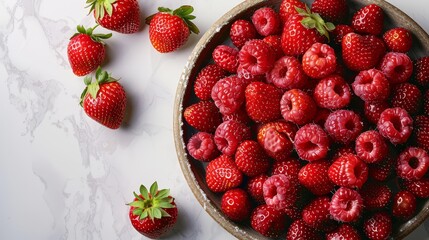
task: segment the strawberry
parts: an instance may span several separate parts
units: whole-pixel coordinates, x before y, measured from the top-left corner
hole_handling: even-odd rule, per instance
[[[194,90],[195,94],[199,99],[204,100],[210,100],[211,96],[211,92],[213,87],[216,83],[218,81],[226,76],[226,72],[222,68],[215,64],[210,64],[205,67],[199,72],[194,84]]]
[[[382,31],[383,27],[384,15],[382,8],[375,4],[371,4],[362,8],[355,13],[352,18],[352,26],[355,31],[359,33],[365,34],[380,35]]]
[[[237,48],[241,48],[247,41],[253,39],[257,37],[257,33],[254,25],[249,21],[241,19],[239,19],[234,22],[231,26],[230,31],[230,37],[232,42]]]
[[[270,161],[264,150],[257,142],[249,140],[241,142],[236,151],[235,156],[235,162],[239,170],[240,170],[246,175],[251,177],[256,176],[262,174],[266,172],[270,166]]]
[[[305,3],[299,0],[283,0],[280,5],[279,12],[280,17],[283,23],[286,23],[289,17],[296,14],[296,10],[295,7],[297,7],[303,9],[305,8]]]
[[[251,215],[251,227],[261,234],[267,237],[276,238],[283,234],[288,224],[288,221],[286,221],[286,215],[281,211],[268,206],[269,205],[260,205],[254,209]]]
[[[329,193],[334,189],[334,185],[328,176],[328,171],[330,164],[330,162],[326,160],[320,160],[322,161],[317,161],[309,163],[300,169],[299,174],[299,182],[313,193],[313,194],[321,196]]]
[[[290,225],[287,233],[286,240],[316,240],[323,239],[320,232],[309,226],[301,219],[297,219],[299,220],[296,220]]]
[[[376,163],[370,164],[368,164],[368,175],[372,178],[378,181],[384,181],[388,179],[392,174],[394,169],[394,165],[396,164],[396,157],[390,156],[388,156],[388,157],[381,161]]]
[[[239,188],[236,188],[226,191],[222,197],[221,202],[221,209],[224,214],[229,218],[234,221],[243,221],[249,218],[251,211],[251,204],[250,199],[247,193],[243,190]]]
[[[104,44],[102,40],[110,38],[113,34],[93,34],[93,30],[99,25],[95,26],[96,27],[86,29],[82,26],[77,26],[78,33],[75,33],[70,39],[67,49],[68,58],[72,69],[75,75],[79,76],[83,76],[93,71],[102,64],[105,58],[105,48]]]
[[[151,186],[149,191],[144,185],[140,185],[140,194],[134,193],[135,198],[133,202],[129,203],[130,208],[129,213],[129,217],[134,228],[143,235],[149,238],[156,239],[170,231],[176,223],[178,215],[178,210],[173,197],[170,196],[170,191],[167,189],[158,190],[158,185],[155,181]]]
[[[324,19],[331,22],[342,22],[347,15],[348,13],[348,8],[346,0],[316,0],[312,3],[311,7],[311,11],[319,13],[323,19]]]
[[[416,210],[416,198],[411,192],[404,190],[399,192],[394,196],[394,198],[392,206],[392,212],[393,216],[406,220],[413,216]]]
[[[379,212],[374,214],[368,218],[364,221],[363,229],[367,237],[371,240],[377,240],[388,239],[392,231],[392,223],[391,216],[385,212]]]
[[[235,164],[233,159],[229,156],[225,155],[221,155],[221,156],[213,160],[207,165],[206,172],[206,182],[209,189],[214,192],[224,192],[240,185],[243,179],[243,175],[240,171]]]
[[[363,187],[360,192],[364,202],[364,206],[368,209],[374,210],[375,209],[381,209],[385,207],[387,207],[391,200],[392,196],[392,192],[388,186],[374,181],[375,182],[369,182],[363,186]]]
[[[126,94],[123,88],[116,79],[112,78],[106,71],[104,71],[99,67],[96,72],[96,81],[92,81],[92,77],[86,77],[85,80],[86,87],[81,96],[81,100],[80,104],[87,115],[96,121],[105,126],[112,129],[117,129],[121,124],[125,114],[127,98],[126,100]]]
[[[348,33],[343,37],[342,42],[342,55],[344,63],[348,68],[354,71],[358,71],[367,70],[372,68],[376,66],[385,53],[385,49],[384,44],[382,40],[372,35],[361,36],[361,35],[354,33]]]
[[[411,32],[404,28],[398,27],[399,28],[394,28],[387,31],[383,34],[383,39],[386,44],[387,48],[391,51],[396,52],[406,53],[407,52],[411,49],[412,45],[412,36]]]
[[[222,121],[221,115],[218,109],[213,102],[207,101],[201,101],[186,108],[183,114],[185,119],[187,123],[199,131],[213,133],[217,127]]]
[[[267,122],[282,118],[281,117],[280,106],[280,102],[282,95],[282,91],[272,85],[260,82],[252,82],[246,87],[245,94],[246,109],[247,113],[251,119],[257,122]]]
[[[268,176],[264,174],[257,176],[249,179],[248,183],[247,184],[247,191],[255,202],[258,204],[264,204],[265,202],[263,194],[263,184],[268,178]]]
[[[419,180],[412,180],[414,181],[409,180],[405,180],[403,183],[404,189],[409,191],[417,197],[422,198],[429,198],[429,177],[426,176]]]
[[[415,141],[417,146],[425,150],[425,151],[429,151],[429,116],[425,115],[420,115],[415,118],[414,130],[413,134],[416,136],[413,138]]]
[[[90,8],[90,12],[94,11],[95,21],[99,24],[105,28],[122,33],[127,34],[131,34],[137,32],[140,28],[140,14],[139,5],[137,0],[87,0],[88,5],[86,6]]]
[[[398,85],[393,89],[391,102],[393,107],[399,107],[404,109],[411,115],[415,115],[420,112],[421,105],[422,101],[422,94],[419,88],[415,85],[408,83],[403,83]]]
[[[429,85],[429,56],[425,56],[414,61],[414,73],[416,82],[420,85],[427,88]]]
[[[305,207],[302,212],[302,218],[306,224],[319,230],[325,231],[329,231],[333,230],[336,226],[336,222],[332,218],[329,212],[330,206],[330,197],[326,196],[316,198]]]
[[[341,25],[336,25],[335,29],[331,32],[331,34],[333,38],[335,44],[341,45],[342,41],[342,38],[347,34],[354,31],[349,25],[345,25],[339,24]]]
[[[196,18],[194,15],[190,15],[194,10],[192,6],[184,5],[174,11],[168,8],[161,7],[157,8],[159,12],[152,15],[146,18],[146,22],[149,26],[149,37],[152,44],[155,49],[160,52],[163,53],[171,52],[176,50],[185,44],[188,39],[191,32],[198,34],[199,30],[195,24],[190,21]]]
[[[341,239],[354,240],[360,240],[361,238],[358,232],[355,228],[350,225],[346,224],[343,224],[333,231],[326,234],[326,240],[337,240]]]

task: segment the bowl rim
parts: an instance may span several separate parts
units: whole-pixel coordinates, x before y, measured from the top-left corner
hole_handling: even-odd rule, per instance
[[[176,151],[181,169],[189,187],[200,204],[209,215],[228,232],[239,239],[245,239],[254,240],[264,238],[262,235],[256,239],[244,229],[237,226],[224,216],[220,210],[206,195],[203,189],[199,186],[186,154],[186,145],[184,141],[182,128],[183,126],[183,102],[194,64],[206,45],[214,38],[221,28],[230,23],[236,16],[244,13],[249,9],[265,3],[276,2],[280,3],[282,0],[251,0],[240,3],[220,17],[206,32],[196,44],[189,57],[179,80],[175,95],[173,119],[173,131]],[[406,23],[404,27],[413,32],[414,38],[424,43],[429,43],[429,36],[421,26],[405,13],[395,6],[384,0],[359,0],[365,5],[374,3],[380,6],[384,12],[398,14]],[[408,221],[403,225],[408,225],[405,231],[396,231],[395,239],[402,239],[412,232],[426,220],[429,216],[429,200],[424,205],[421,212]]]

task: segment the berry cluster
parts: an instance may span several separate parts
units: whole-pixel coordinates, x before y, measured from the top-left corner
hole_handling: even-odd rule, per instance
[[[315,0],[310,8],[298,0],[283,0],[278,10],[267,6],[256,10],[250,18],[237,20],[229,27],[232,45],[224,44],[214,48],[211,63],[201,69],[194,82],[194,92],[197,100],[185,108],[183,114],[186,123],[198,132],[187,141],[187,151],[194,160],[205,162],[206,184],[211,191],[222,194],[222,212],[233,221],[249,223],[254,230],[267,237],[278,237],[286,234],[288,239],[359,239],[364,236],[370,239],[387,239],[392,233],[392,226],[402,223],[416,214],[417,199],[429,197],[429,116],[429,93],[420,92],[429,86],[429,57],[412,60],[406,53],[412,48],[412,32],[400,27],[383,32],[384,12],[378,5],[371,4],[355,12],[349,23],[346,19],[348,8],[346,0]]]

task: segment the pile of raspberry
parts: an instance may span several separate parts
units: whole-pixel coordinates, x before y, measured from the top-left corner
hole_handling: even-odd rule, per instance
[[[400,27],[383,32],[377,21],[383,22],[383,9],[373,4],[361,8],[346,25],[345,15],[337,19],[322,8],[318,14],[337,23],[335,30],[328,26],[330,42],[326,36],[294,38],[303,28],[299,24],[303,18],[293,6],[304,9],[305,5],[299,1],[283,0],[279,11],[266,6],[255,11],[250,19],[235,20],[230,27],[230,38],[233,45],[220,45],[214,49],[211,63],[202,68],[192,82],[196,101],[184,109],[184,119],[196,132],[187,142],[187,150],[193,161],[204,162],[207,188],[221,196],[221,211],[232,221],[248,224],[262,235],[273,238],[284,236],[288,239],[386,239],[393,234],[392,229],[416,215],[418,204],[429,197],[429,93],[425,91],[429,84],[429,56],[412,60],[406,53],[412,48],[412,32]],[[315,0],[312,11],[320,9]]]

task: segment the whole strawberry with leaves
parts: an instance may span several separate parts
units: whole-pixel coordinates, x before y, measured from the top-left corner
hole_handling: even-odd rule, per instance
[[[92,28],[85,29],[83,26],[80,25],[76,27],[78,32],[73,35],[70,39],[67,49],[68,58],[72,69],[75,75],[79,76],[83,76],[93,71],[102,64],[105,58],[105,45],[103,40],[111,37],[113,35],[111,33],[107,34],[93,34],[94,29],[99,25]]]
[[[131,223],[135,229],[143,235],[149,238],[156,239],[170,231],[176,223],[178,215],[178,210],[173,197],[170,196],[170,190],[166,189],[158,190],[158,185],[155,181],[151,186],[149,190],[143,185],[140,186],[140,194],[133,193],[135,197],[133,202],[129,203],[130,208],[129,212],[129,216]]]
[[[163,53],[171,52],[176,50],[185,44],[188,39],[191,32],[198,34],[200,29],[190,20],[197,18],[191,14],[194,10],[192,6],[184,5],[175,10],[163,7],[159,7],[158,12],[146,18],[146,22],[149,26],[149,37],[152,44],[155,49],[160,52]]]
[[[118,32],[126,34],[136,33],[140,28],[140,12],[139,5],[137,0],[86,0],[87,7],[90,8],[90,12],[94,11],[93,12],[96,22],[105,28]]]
[[[112,129],[117,129],[121,124],[125,114],[126,106],[126,94],[123,88],[116,79],[112,78],[108,73],[100,68],[98,68],[95,74],[96,79],[92,82],[92,77],[89,76],[84,79],[86,87],[82,93],[80,103],[87,115],[96,121],[105,126]]]

